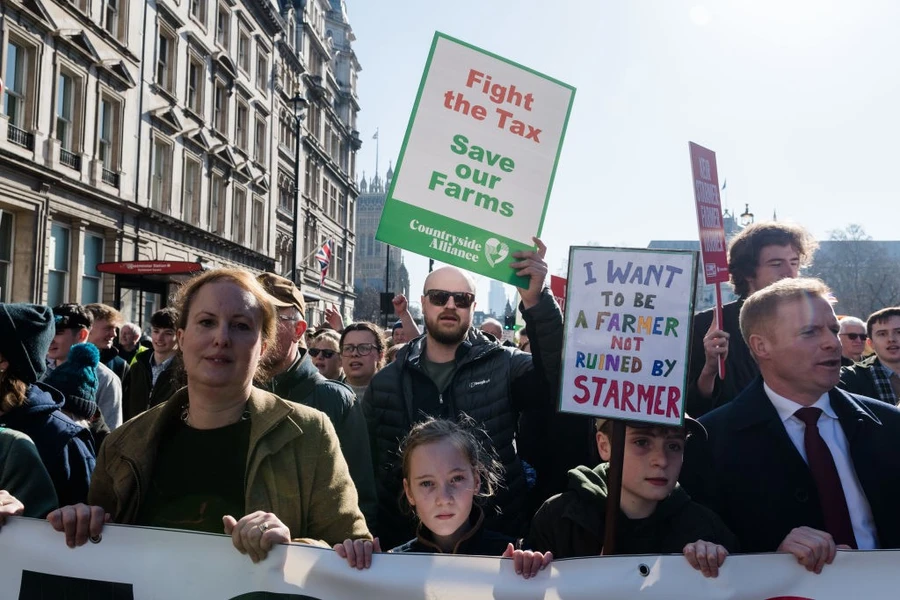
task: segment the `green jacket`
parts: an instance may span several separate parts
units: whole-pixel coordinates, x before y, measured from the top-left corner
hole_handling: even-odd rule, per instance
[[[569,490],[547,500],[537,512],[532,522],[528,546],[537,551],[552,551],[555,558],[598,556],[601,552],[605,535],[605,513],[608,494],[607,485],[608,463],[603,463],[593,469],[583,466],[569,471]],[[730,552],[737,551],[737,540],[715,513],[692,500],[677,483],[671,494],[659,503],[653,514],[644,519],[629,519],[620,511],[617,523],[616,554],[681,554],[686,544],[702,540],[723,545]]]
[[[24,516],[28,517],[43,518],[51,511],[58,508],[58,500],[53,483],[32,440],[25,434],[15,430],[0,427],[0,490],[6,490],[24,505]]]
[[[336,431],[341,448],[359,497],[359,506],[365,517],[369,528],[374,529],[377,512],[377,500],[373,466],[367,426],[361,403],[347,385],[327,379],[318,372],[305,350],[301,350],[299,357],[286,371],[275,376],[268,385],[269,390],[281,398],[320,410],[328,416]]]
[[[329,546],[349,538],[371,538],[364,519],[358,508],[357,495],[339,447],[333,426],[320,412],[283,400],[267,392],[254,388],[248,403],[251,423],[250,442],[245,475],[245,515],[260,510],[274,513],[290,530],[293,539],[325,541]],[[112,517],[112,523],[136,524],[141,502],[150,481],[157,449],[165,424],[179,418],[188,397],[188,391],[185,387],[163,403],[151,409],[112,432],[102,446],[90,486],[89,504],[102,506]]]

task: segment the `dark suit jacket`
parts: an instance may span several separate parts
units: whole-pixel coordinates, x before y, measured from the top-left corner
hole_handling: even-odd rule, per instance
[[[714,308],[697,313],[693,319],[688,385],[685,409],[691,416],[697,418],[733,400],[759,375],[758,367],[741,335],[739,324],[739,318],[743,300],[723,304],[723,331],[730,333],[728,354],[725,361],[726,373],[724,381],[717,378],[712,397],[708,398],[702,397],[697,386],[697,382],[706,360],[703,339],[714,318]]]
[[[736,535],[744,552],[773,552],[792,529],[801,526],[824,530],[824,520],[816,487],[807,465],[791,441],[774,407],[763,390],[763,381],[760,376],[735,400],[700,419],[708,432],[708,441],[692,435],[688,440],[680,482],[693,499],[717,512]],[[879,401],[851,394],[835,388],[829,392],[830,401],[848,440],[852,463],[871,508],[881,548],[900,548],[900,513],[897,509],[900,485],[900,410]]]

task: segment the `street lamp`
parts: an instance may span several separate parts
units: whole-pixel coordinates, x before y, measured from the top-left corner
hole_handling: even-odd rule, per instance
[[[300,283],[298,276],[298,255],[300,208],[301,188],[300,184],[301,162],[301,124],[305,116],[305,112],[308,106],[308,102],[298,91],[292,99],[293,106],[294,126],[295,157],[294,164],[294,177],[295,183],[294,192],[292,262],[291,279],[299,289]]]
[[[746,227],[754,222],[754,215],[749,210],[749,205],[745,203],[745,211],[740,215],[741,223],[742,227]]]

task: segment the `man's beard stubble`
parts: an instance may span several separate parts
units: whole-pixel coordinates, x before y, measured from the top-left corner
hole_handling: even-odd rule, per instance
[[[442,330],[440,327],[440,320],[441,314],[438,314],[433,320],[426,317],[425,322],[426,329],[429,334],[436,342],[446,345],[453,345],[461,343],[466,337],[469,327],[461,318],[457,324],[452,330]]]

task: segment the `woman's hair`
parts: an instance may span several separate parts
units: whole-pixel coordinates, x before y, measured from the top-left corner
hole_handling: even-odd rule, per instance
[[[277,320],[272,298],[250,272],[239,268],[222,268],[206,271],[184,283],[175,294],[174,307],[178,314],[177,329],[186,329],[193,301],[201,288],[208,284],[223,282],[230,282],[252,295],[255,299],[262,318],[261,327],[261,340],[269,348],[273,347],[276,339]],[[269,374],[265,370],[261,360],[254,379],[258,381],[265,380]]]
[[[418,447],[447,440],[463,453],[473,470],[480,480],[480,487],[475,494],[476,499],[483,499],[491,497],[502,483],[503,466],[497,458],[486,432],[476,427],[475,422],[471,417],[461,413],[458,422],[445,419],[436,419],[432,417],[413,426],[400,445],[400,452],[403,478],[408,480],[412,453]],[[404,493],[401,493],[401,507],[408,512],[413,512]]]
[[[26,400],[28,384],[12,375],[10,372],[0,373],[0,413],[8,412],[24,404]]]
[[[340,354],[340,334],[333,330],[322,330],[314,336],[311,343],[315,345],[321,342],[326,342],[334,346],[335,350]]]
[[[385,354],[385,366],[394,362],[398,353],[406,344],[401,342],[400,344],[392,345],[387,350]]]

